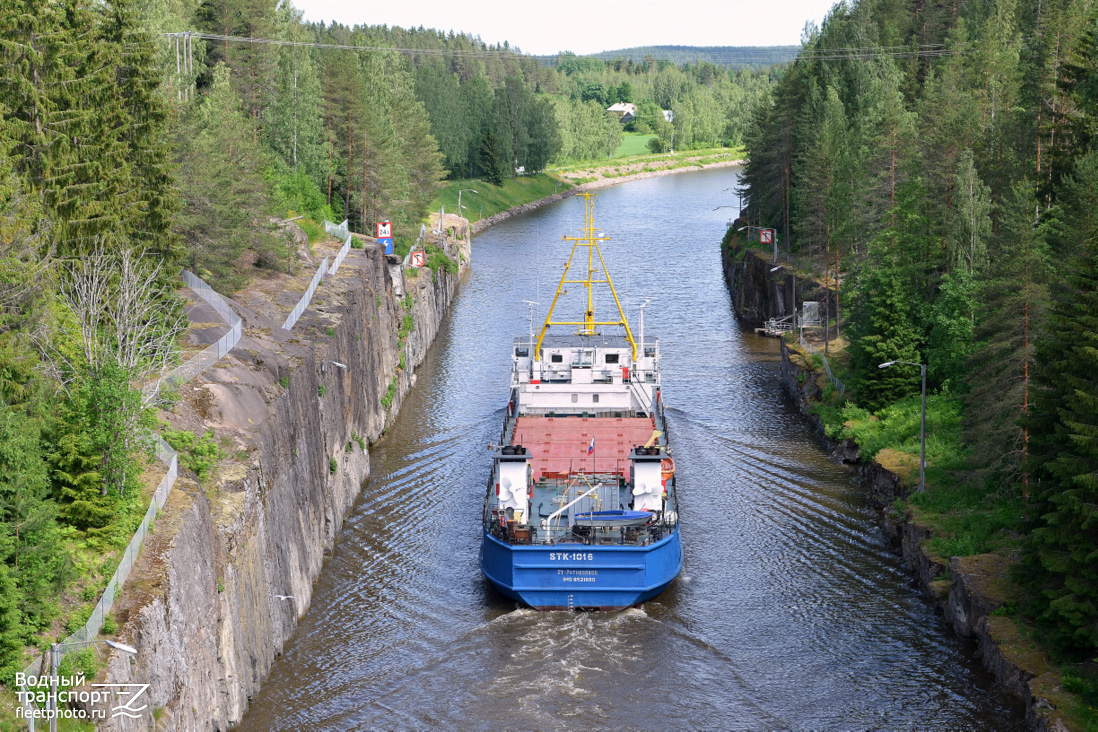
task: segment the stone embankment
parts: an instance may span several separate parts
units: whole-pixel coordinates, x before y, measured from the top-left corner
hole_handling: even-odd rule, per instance
[[[1007,577],[1012,559],[994,554],[946,558],[933,551],[931,544],[932,532],[918,520],[917,507],[908,508],[901,516],[893,508],[896,499],[906,497],[911,490],[900,477],[875,461],[862,461],[857,444],[850,440],[839,442],[827,438],[823,423],[810,407],[821,399],[828,378],[801,349],[781,342],[780,378],[782,386],[835,458],[858,469],[863,488],[879,508],[882,528],[899,546],[905,562],[940,609],[946,622],[962,637],[977,640],[982,663],[1002,686],[1025,701],[1027,722],[1032,730],[1053,731],[1069,730],[1063,710],[1070,701],[1062,689],[1062,680],[1043,651],[1019,629],[1012,619],[1002,614],[1013,604]],[[771,264],[760,251],[750,250],[737,262],[736,252],[723,251],[726,280],[739,318],[753,323],[784,315],[782,300],[784,273],[770,273]],[[801,302],[800,281],[797,295]]]
[[[182,387],[176,405],[166,417],[173,428],[214,433],[226,457],[204,484],[181,476],[114,610],[121,639],[139,649],[135,657],[114,653],[108,661],[107,683],[150,683],[139,718],[113,717],[108,729],[226,729],[237,723],[300,619],[309,608],[315,579],[371,469],[366,443],[380,437],[399,408],[455,294],[460,273],[424,269],[396,283],[381,249],[370,239],[363,250],[352,250],[336,275],[326,278],[300,321],[288,332],[279,326],[306,286],[312,268],[304,266],[297,276],[275,275],[253,285],[231,300],[244,322],[244,338],[230,354],[196,381]],[[467,238],[457,259],[469,262]]]

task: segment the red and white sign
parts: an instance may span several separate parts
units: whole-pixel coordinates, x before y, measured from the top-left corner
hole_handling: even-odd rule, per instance
[[[376,229],[377,233],[376,238],[381,239],[392,237],[392,224],[388,221],[376,223]]]
[[[411,252],[411,258],[410,262],[412,266],[417,267],[421,267],[425,266],[425,252],[421,251]]]
[[[760,229],[759,232],[760,239],[760,243],[765,244],[773,244],[773,229]]]

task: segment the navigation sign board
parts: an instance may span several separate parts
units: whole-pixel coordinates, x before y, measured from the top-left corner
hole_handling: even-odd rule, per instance
[[[411,253],[411,265],[415,267],[421,267],[425,266],[425,252],[421,251],[416,251]]]
[[[394,253],[392,225],[390,221],[376,222],[376,237],[379,244],[383,246],[386,256]]]
[[[773,229],[768,229],[764,228],[759,230],[760,243],[765,244],[773,244]]]

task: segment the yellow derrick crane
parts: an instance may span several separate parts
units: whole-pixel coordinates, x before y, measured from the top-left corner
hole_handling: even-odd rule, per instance
[[[582,193],[585,203],[585,221],[581,236],[573,237],[564,236],[562,240],[574,242],[559,285],[537,338],[535,353],[536,359],[541,357],[543,341],[550,327],[556,325],[577,326],[579,335],[596,335],[596,326],[623,326],[625,336],[631,347],[633,360],[637,359],[637,346],[601,253],[598,242],[611,239],[595,229],[593,218],[594,193]],[[582,321],[556,321],[552,319],[556,304],[566,284],[581,284],[586,288],[587,304]],[[620,317],[618,321],[596,321],[594,311],[594,288],[595,284],[608,284]],[[567,279],[576,252],[581,248],[587,248],[587,270],[585,279]],[[601,271],[594,266],[596,254],[604,278],[596,279],[596,273]]]

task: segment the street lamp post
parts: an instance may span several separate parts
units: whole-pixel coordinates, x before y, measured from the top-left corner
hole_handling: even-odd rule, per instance
[[[925,491],[925,464],[926,414],[926,365],[913,362],[896,360],[879,364],[879,368],[883,369],[898,364],[905,364],[919,367],[921,374],[921,423],[920,436],[921,440],[920,461],[920,475],[918,492],[921,493]]]
[[[722,192],[733,191],[736,193],[737,199],[737,215],[738,217],[741,210],[742,212],[742,204],[741,193],[740,189],[735,186],[723,189]]]
[[[50,718],[50,732],[57,732],[57,714],[58,710],[57,693],[58,675],[61,657],[61,648],[68,646],[87,646],[102,643],[113,649],[132,655],[137,655],[137,649],[126,644],[110,640],[93,640],[89,641],[51,644],[50,649],[51,694],[49,700],[49,706],[54,713]]]

